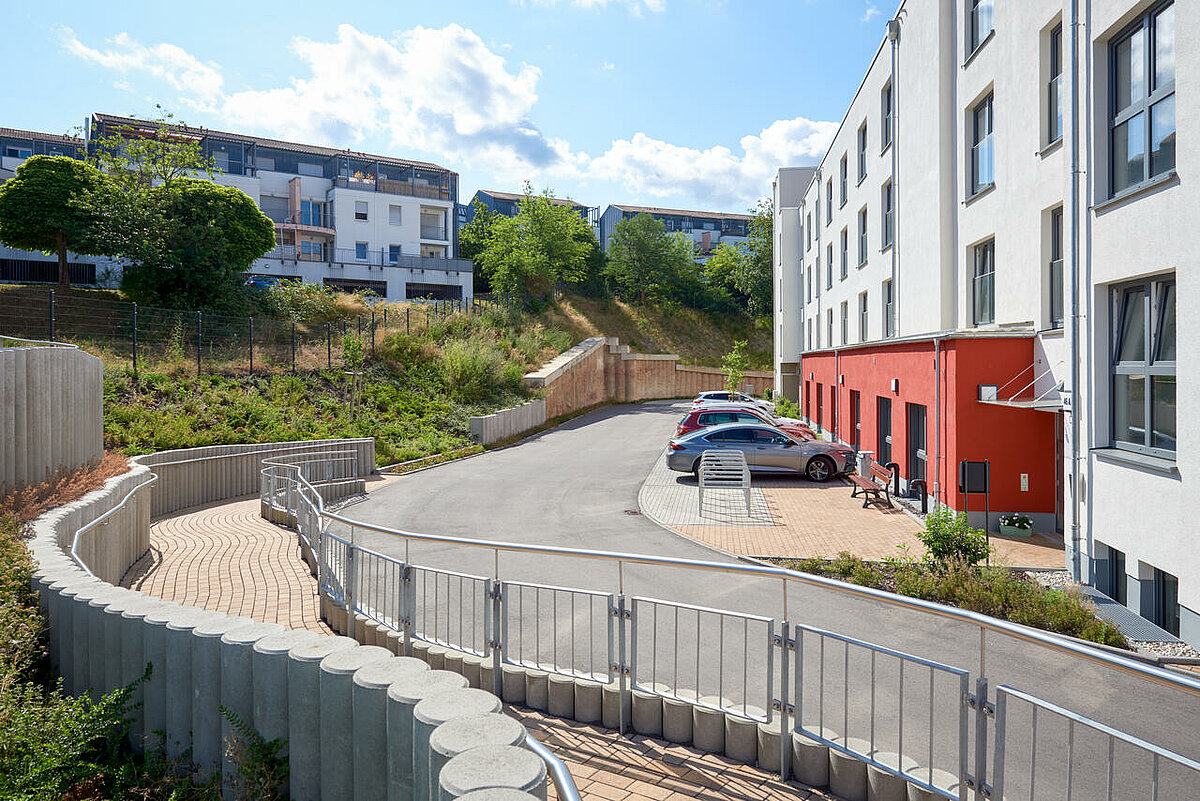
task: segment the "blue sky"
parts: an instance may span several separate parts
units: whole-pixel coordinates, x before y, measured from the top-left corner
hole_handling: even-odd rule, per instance
[[[0,126],[63,133],[92,111],[153,116],[156,101],[190,124],[433,161],[459,171],[463,200],[479,188],[518,190],[525,179],[591,205],[626,203],[740,211],[767,193],[775,166],[814,163],[826,146],[883,35],[890,6],[866,0],[470,0],[359,2],[353,3],[21,3],[5,11],[5,72],[24,77],[0,84]]]

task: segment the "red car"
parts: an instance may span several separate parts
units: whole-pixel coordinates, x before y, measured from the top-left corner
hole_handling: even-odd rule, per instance
[[[804,441],[815,439],[813,432],[806,426],[796,423],[782,423],[765,412],[744,406],[718,406],[714,405],[690,410],[677,426],[676,437],[680,437],[699,429],[721,424],[737,422],[748,423],[761,423],[774,426]]]

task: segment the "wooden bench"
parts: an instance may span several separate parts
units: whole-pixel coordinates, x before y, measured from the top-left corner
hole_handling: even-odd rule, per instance
[[[864,497],[863,508],[867,508],[869,503],[873,501],[879,501],[881,492],[888,508],[894,508],[890,498],[890,489],[893,479],[893,471],[871,460],[869,470],[866,476],[855,474],[848,476],[853,486],[852,497],[856,497],[861,493]]]
[[[706,450],[702,454],[697,474],[699,486],[699,513],[703,513],[703,500],[705,489],[738,489],[744,491],[747,515],[751,514],[751,478],[744,452],[738,450]]]

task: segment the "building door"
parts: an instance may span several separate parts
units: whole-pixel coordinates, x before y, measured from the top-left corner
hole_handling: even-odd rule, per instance
[[[830,426],[834,441],[839,440],[838,399],[838,394],[837,383],[830,385],[829,396],[830,394]]]
[[[811,391],[811,382],[806,380],[804,383],[804,413],[805,419],[811,422],[812,418]]]
[[[1101,589],[1114,600],[1123,605],[1127,605],[1127,591],[1126,562],[1125,553],[1109,546],[1107,548],[1108,553],[1106,577],[1107,586]]]
[[[851,417],[851,438],[850,445],[856,451],[860,450],[861,440],[861,420],[860,393],[855,390],[850,390]]]
[[[917,480],[925,481],[927,476],[926,471],[927,454],[926,449],[926,405],[908,403],[907,408],[908,425],[907,430],[907,468],[909,484]]]
[[[1172,634],[1178,636],[1180,619],[1178,595],[1178,577],[1154,567],[1153,574],[1153,584],[1155,595],[1155,615],[1153,622]]]
[[[1065,455],[1064,432],[1064,416],[1061,412],[1055,415],[1056,421],[1055,483],[1055,529],[1058,534],[1064,534],[1065,528],[1064,499],[1064,465]]]
[[[891,398],[877,397],[877,444],[876,461],[882,465],[886,465],[892,461],[891,450],[892,439],[891,418]]]
[[[823,428],[823,385],[820,383],[816,383],[816,425],[819,430]]]

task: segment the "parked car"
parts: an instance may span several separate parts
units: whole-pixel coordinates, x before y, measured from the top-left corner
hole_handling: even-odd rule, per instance
[[[732,449],[739,450],[745,454],[747,465],[752,472],[769,473],[801,473],[812,481],[823,482],[838,474],[846,472],[854,466],[855,455],[853,450],[840,444],[821,440],[805,441],[766,424],[730,423],[702,429],[670,440],[667,453],[667,465],[673,471],[697,473],[703,451]]]
[[[815,434],[806,426],[798,422],[782,421],[754,406],[743,404],[718,404],[701,406],[691,409],[677,425],[675,436],[680,437],[697,430],[711,426],[734,422],[761,423],[774,426],[801,440],[815,439]]]
[[[718,403],[722,404],[733,403],[751,405],[773,415],[775,408],[775,404],[766,400],[752,397],[743,393],[720,390],[703,392],[696,396],[692,403],[694,408],[700,406]]]

